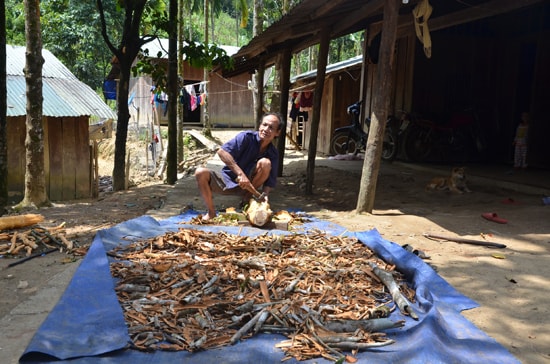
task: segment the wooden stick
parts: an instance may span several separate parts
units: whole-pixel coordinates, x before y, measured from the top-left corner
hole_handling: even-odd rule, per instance
[[[454,237],[444,236],[428,233],[424,233],[426,234],[422,234],[427,238],[434,239],[439,239],[461,243],[483,246],[494,248],[506,248],[506,245],[498,243],[489,242],[470,239],[458,237]]]
[[[14,250],[16,246],[17,236],[17,232],[14,232],[13,237],[12,235],[11,243],[10,247],[8,251],[8,254],[11,254]]]
[[[382,331],[393,328],[397,328],[405,326],[405,321],[401,320],[395,322],[387,318],[376,318],[378,319],[358,320],[329,320],[324,323],[324,327],[328,330],[333,331],[338,333],[349,332],[354,332],[359,329],[362,329],[368,332]]]
[[[249,331],[253,328],[263,315],[264,313],[267,309],[265,308],[259,312],[249,321],[244,325],[231,337],[230,342],[231,345],[235,344],[238,341]]]
[[[397,305],[403,313],[409,314],[413,319],[418,320],[418,317],[407,298],[400,292],[399,287],[393,278],[392,274],[386,271],[379,268],[376,264],[372,262],[368,262],[376,276],[381,280],[391,293],[392,297]]]
[[[15,266],[32,259],[40,256],[48,254],[54,252],[58,250],[57,248],[53,248],[42,252],[36,253],[27,257],[21,259],[9,264],[7,267],[8,268]]]

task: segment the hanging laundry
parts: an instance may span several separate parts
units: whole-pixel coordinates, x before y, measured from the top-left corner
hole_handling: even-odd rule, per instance
[[[299,103],[300,101],[300,111],[303,112],[311,111],[312,110],[313,102],[313,93],[310,91],[305,91],[301,93]]]
[[[197,106],[197,102],[195,89],[193,85],[188,85],[184,87],[189,94],[190,96],[190,110],[192,111],[196,110]]]
[[[167,115],[168,107],[167,103],[168,99],[168,95],[164,92],[156,92],[154,95],[154,100],[156,104],[160,104],[162,107],[163,111],[163,115],[166,116]]]
[[[115,80],[111,80],[107,79],[104,81],[103,88],[103,92],[105,100],[116,100],[117,86],[117,81]]]
[[[433,9],[428,0],[421,0],[413,10],[415,30],[417,37],[424,47],[424,52],[427,58],[431,58],[432,45],[429,28],[428,27],[428,21],[432,13]]]
[[[206,93],[203,92],[200,96],[200,103],[199,101],[200,106],[203,106],[206,102]]]
[[[153,105],[153,109],[155,105],[155,92],[154,92],[156,88],[157,87],[153,85],[150,89],[151,95],[150,104]]]
[[[291,107],[289,115],[291,120],[294,121],[296,121],[297,117],[298,117],[300,109],[299,104],[299,99],[297,103],[296,101],[299,95],[297,92],[294,92],[291,99]]]
[[[180,97],[180,103],[183,105],[184,109],[184,110],[188,110],[190,105],[190,96],[186,89],[181,87],[179,95]]]

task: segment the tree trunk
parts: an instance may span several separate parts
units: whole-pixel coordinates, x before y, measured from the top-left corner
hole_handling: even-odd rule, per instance
[[[128,99],[130,72],[131,62],[127,59],[128,57],[124,55],[119,60],[121,68],[117,101],[118,116],[116,133],[114,162],[113,173],[113,191],[120,191],[125,190],[126,153],[126,143],[127,139],[129,118]]]
[[[313,103],[313,109],[310,127],[310,138],[309,142],[307,166],[306,177],[306,195],[310,195],[313,194],[313,187],[315,166],[315,162],[317,147],[317,141],[320,119],[321,104],[327,63],[330,40],[328,29],[324,28],[321,31],[320,44],[318,56],[316,80]]]
[[[6,77],[1,77],[0,80],[0,215],[2,215],[4,210],[8,203],[8,179],[7,156],[7,94]],[[0,0],[0,74],[5,75],[6,73],[6,28],[5,5],[5,0]]]
[[[377,91],[374,96],[373,109],[364,162],[356,211],[358,213],[366,212],[371,213],[374,207],[375,195],[378,175],[380,167],[383,144],[383,137],[385,129],[385,121],[387,118],[392,86],[392,79],[394,63],[394,54],[399,6],[400,0],[385,0],[384,9],[382,31],[382,35],[377,73],[377,77],[375,85]]]
[[[178,58],[177,51],[177,10],[178,0],[170,0],[169,7],[169,21],[170,25],[169,38],[169,58],[168,81],[168,136],[167,161],[166,180],[168,184],[173,185],[177,180],[177,117],[178,83],[177,62]]]
[[[125,11],[125,16],[123,34],[119,46],[115,47],[108,36],[102,0],[97,0],[97,4],[101,21],[102,31],[102,35],[109,48],[119,61],[120,71],[117,100],[118,117],[115,144],[115,152],[113,173],[113,190],[118,191],[126,189],[126,145],[128,130],[128,125],[130,116],[129,112],[128,103],[129,82],[130,78],[132,64],[142,46],[156,37],[150,36],[140,37],[140,27],[141,19],[147,0],[137,0],[124,3]]]
[[[184,160],[184,154],[183,131],[183,125],[185,114],[183,106],[178,100],[177,104],[178,106],[177,134],[177,161],[178,167]],[[178,49],[183,49],[184,41],[184,37],[183,33],[184,29],[184,7],[183,0],[178,0],[179,3],[178,8]],[[178,52],[177,56],[179,81],[181,76],[181,85],[178,85],[178,88],[184,86],[184,77],[183,56]]]
[[[203,127],[203,132],[206,137],[211,137],[211,128],[209,116],[208,106],[208,102],[203,105],[202,109]],[[205,40],[204,42],[205,46],[209,46],[209,29],[208,25],[209,21],[209,0],[204,0],[204,36]],[[203,73],[203,81],[207,81],[208,77],[208,71],[205,66]]]
[[[42,70],[44,62],[42,55],[42,44],[40,18],[40,7],[39,0],[25,0],[24,4],[26,14],[25,18],[26,48],[26,63],[24,71],[25,75],[27,103],[26,110],[26,127],[27,131],[25,143],[26,155],[25,192],[24,198],[19,207],[33,206],[38,207],[50,205],[47,195],[44,167],[44,135],[42,115],[43,94],[42,85]]]

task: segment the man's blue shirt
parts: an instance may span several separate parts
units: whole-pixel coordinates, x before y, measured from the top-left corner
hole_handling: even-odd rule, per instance
[[[237,164],[250,179],[257,162],[261,158],[268,158],[271,162],[271,171],[269,176],[264,185],[273,188],[276,186],[276,181],[278,169],[278,151],[273,144],[269,145],[265,152],[260,153],[260,139],[258,131],[243,131],[238,134],[231,140],[223,144],[221,148],[232,156]],[[228,190],[238,186],[235,180],[237,176],[225,165],[222,169],[222,176]]]

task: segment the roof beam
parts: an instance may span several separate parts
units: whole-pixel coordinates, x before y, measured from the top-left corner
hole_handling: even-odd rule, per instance
[[[489,2],[460,11],[459,11],[430,20],[430,28],[437,29],[445,28],[489,17],[498,15],[516,10],[528,6],[536,4],[546,0],[494,0]]]
[[[493,16],[495,16],[510,12],[521,8],[537,4],[547,0],[494,0],[492,1],[483,3],[479,5],[473,6],[466,9],[453,12],[449,14],[430,19],[429,22],[430,31],[443,29]],[[402,36],[410,32],[413,25],[413,20],[411,19],[399,24],[398,36]]]
[[[342,19],[333,26],[333,30],[332,35],[339,34],[349,28],[353,25],[360,22],[366,18],[370,16],[377,11],[382,9],[384,3],[383,0],[373,0],[368,2],[364,5],[356,12],[351,16],[345,17],[345,19]]]

